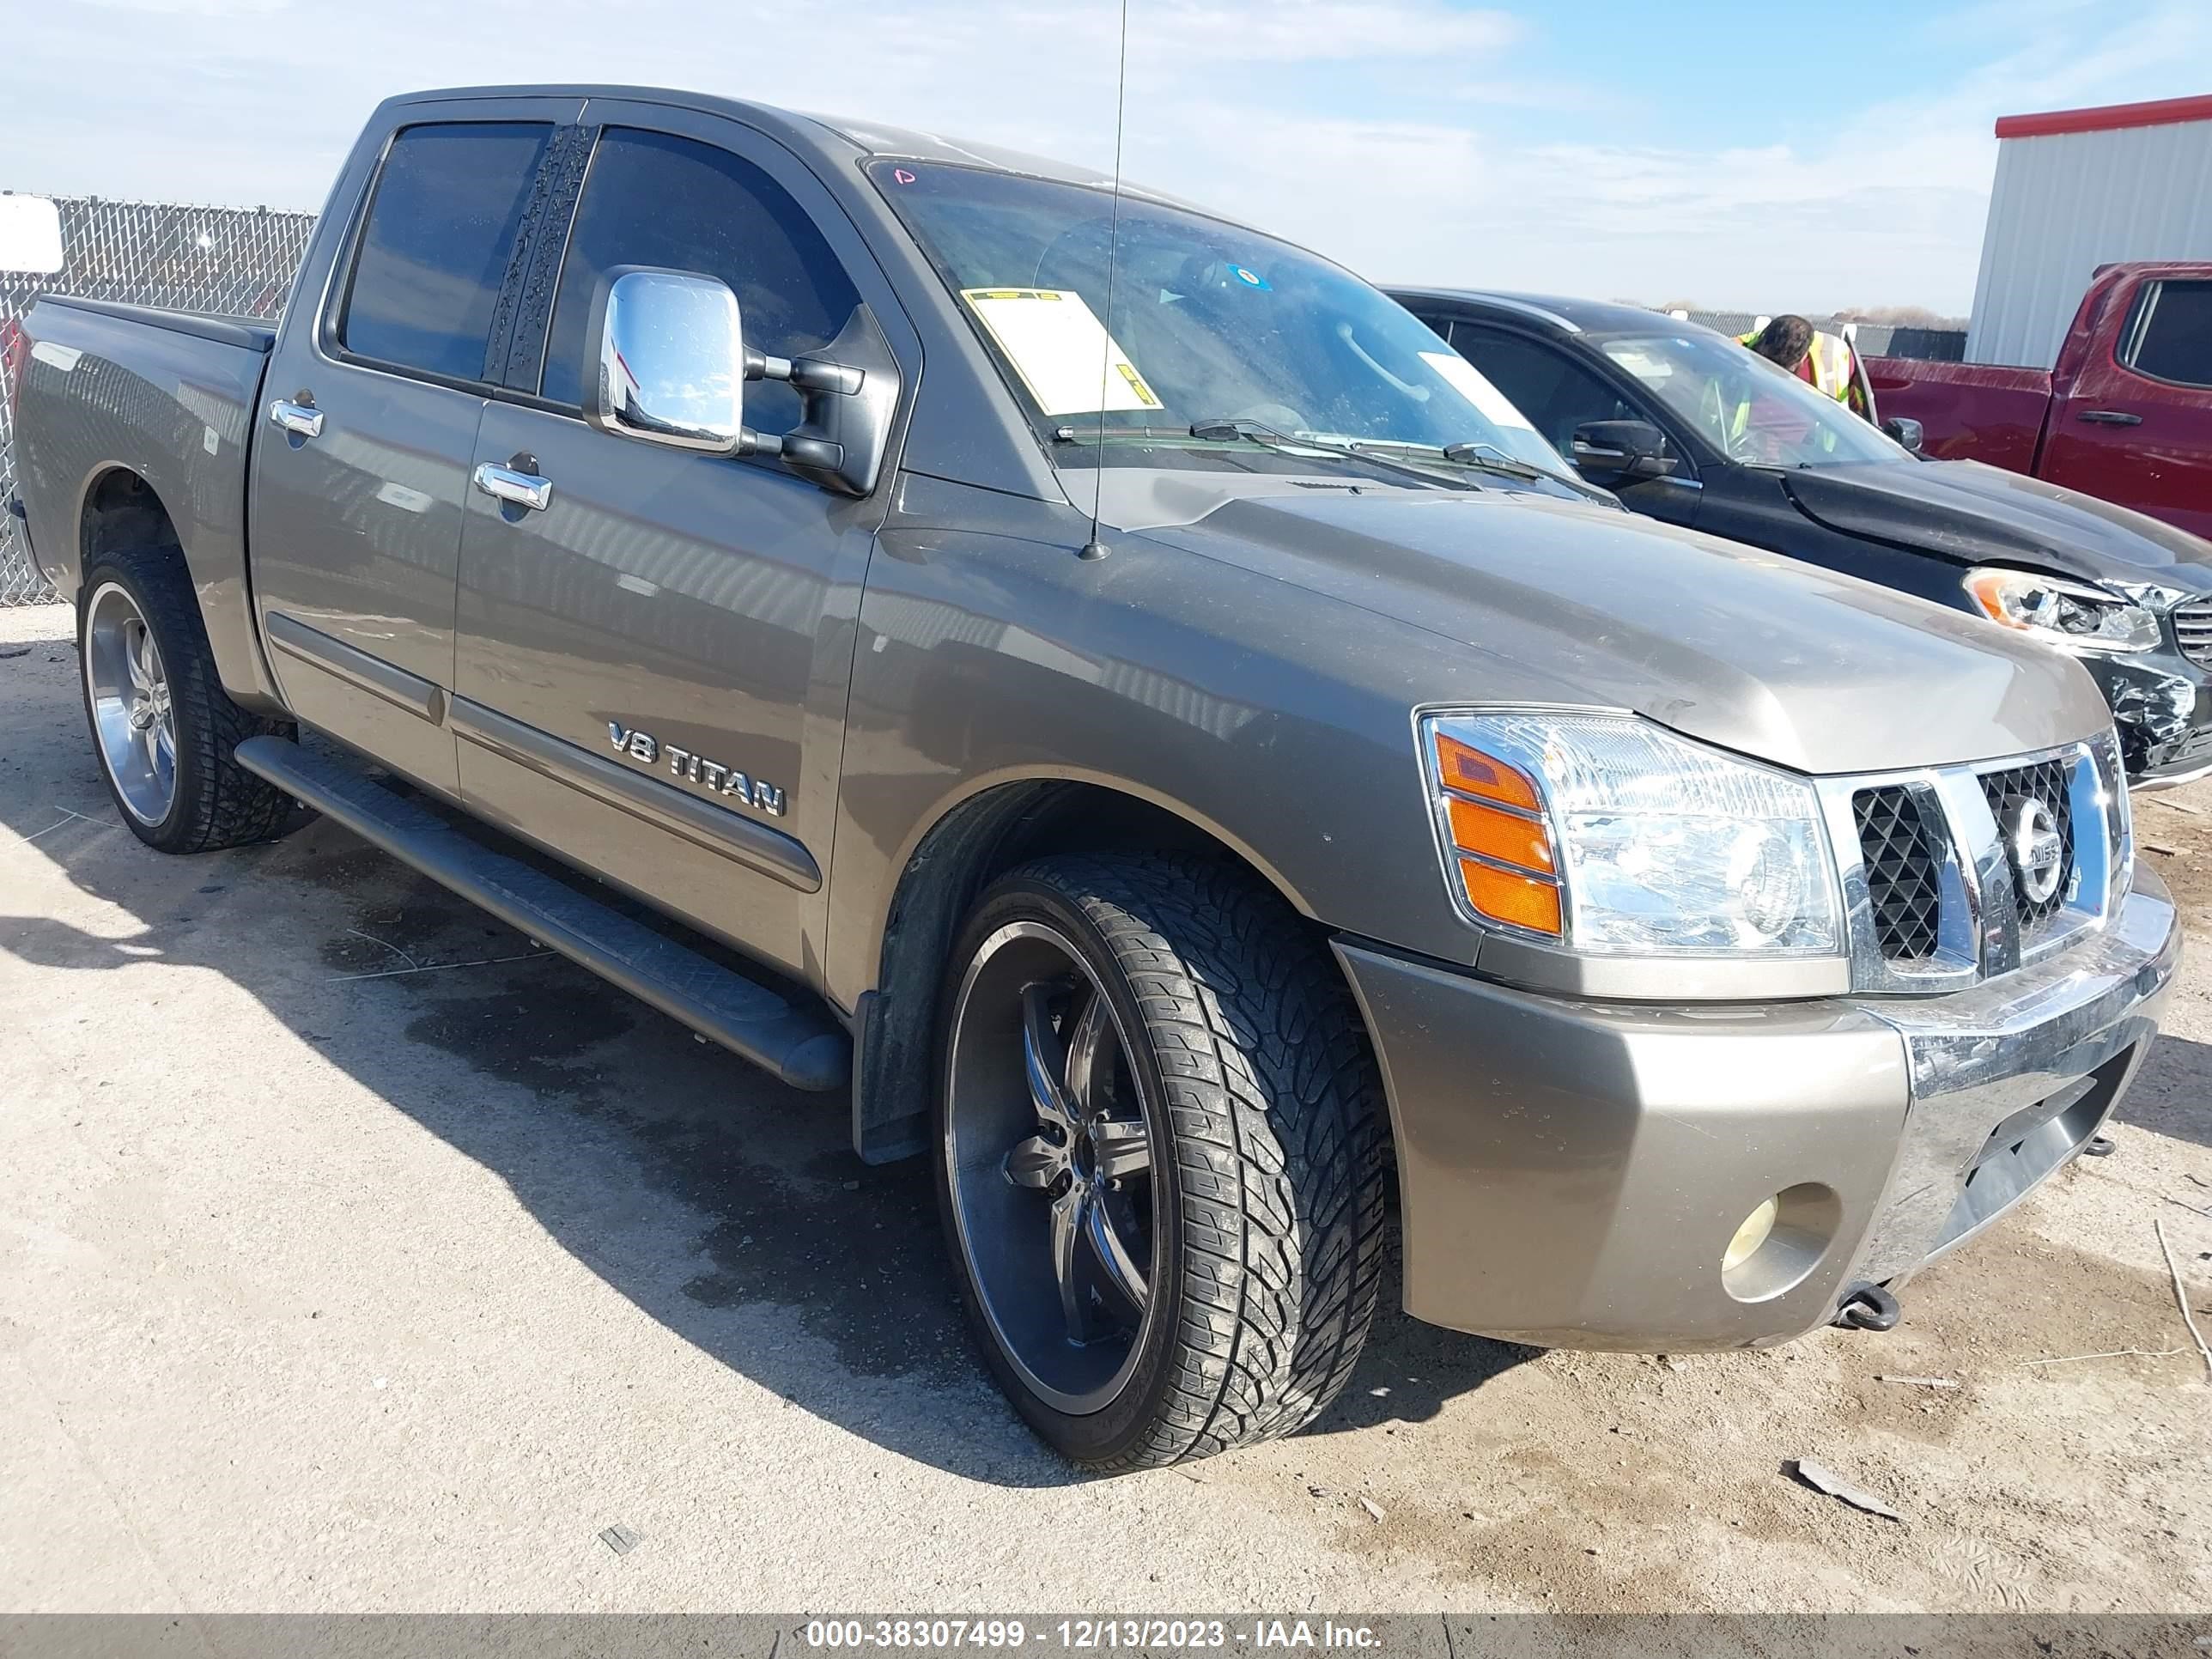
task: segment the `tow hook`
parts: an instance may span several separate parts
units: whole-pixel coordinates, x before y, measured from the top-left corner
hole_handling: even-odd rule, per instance
[[[2109,1137],[2099,1135],[2091,1139],[2081,1147],[2082,1156],[2094,1158],[2110,1157],[2117,1149],[2116,1145]]]
[[[1901,1307],[1897,1298],[1884,1286],[1871,1283],[1855,1285],[1844,1295],[1830,1322],[1834,1326],[1879,1333],[1892,1330],[1901,1319]]]

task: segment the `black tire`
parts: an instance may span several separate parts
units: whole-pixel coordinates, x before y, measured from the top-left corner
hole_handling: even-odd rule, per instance
[[[275,787],[236,764],[234,754],[239,743],[256,735],[294,735],[296,727],[254,715],[231,701],[221,685],[191,583],[177,548],[149,546],[102,551],[86,571],[78,595],[77,635],[81,689],[94,751],[120,818],[143,843],[166,854],[191,854],[272,840],[312,817]],[[121,587],[151,635],[165,672],[174,731],[173,787],[165,813],[150,822],[129,806],[105,756],[94,708],[88,629],[95,599],[109,586]]]
[[[1371,1322],[1383,1273],[1385,1214],[1384,1100],[1366,1034],[1340,970],[1300,917],[1248,872],[1226,864],[1166,855],[1052,857],[1012,870],[981,895],[960,933],[939,1014],[935,1165],[940,1212],[970,1323],[988,1364],[1018,1412],[1044,1440],[1076,1463],[1102,1473],[1162,1466],[1289,1435],[1324,1411],[1348,1382]],[[1061,1409],[1025,1378],[995,1335],[957,1218],[951,1137],[953,1030],[963,982],[989,941],[1020,923],[1045,925],[1078,948],[1124,1040],[1121,1052],[1139,1095],[1164,1104],[1153,1146],[1168,1145],[1150,1179],[1150,1310],[1127,1342],[1136,1353],[1111,1399],[1079,1414]]]

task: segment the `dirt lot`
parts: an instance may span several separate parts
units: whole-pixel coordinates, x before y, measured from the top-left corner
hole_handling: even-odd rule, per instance
[[[1972,1248],[1918,1279],[1893,1335],[1826,1334],[1778,1352],[1675,1359],[1534,1352],[1385,1318],[1347,1399],[1305,1437],[1193,1468],[1102,1483],[1078,1480],[1024,1437],[968,1353],[919,1170],[860,1166],[837,1109],[787,1092],[325,823],[281,844],[179,863],[149,854],[114,821],[83,736],[63,611],[0,611],[0,1608],[32,1609],[2212,1609],[2212,1401],[2153,1231],[2162,1218],[2202,1323],[2212,1323],[2212,977],[2197,957],[2106,1160],[2081,1162]],[[2138,804],[2138,833],[2205,933],[2212,917],[2212,786]],[[1820,1461],[1887,1499],[1901,1522],[1861,1514],[1783,1475],[1793,1457]],[[617,1555],[597,1534],[620,1523],[642,1540]]]

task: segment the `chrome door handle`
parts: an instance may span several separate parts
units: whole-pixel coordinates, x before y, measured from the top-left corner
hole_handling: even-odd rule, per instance
[[[272,403],[269,410],[269,418],[272,423],[289,433],[308,439],[319,436],[324,423],[324,414],[311,404],[279,398]]]
[[[473,475],[475,487],[489,496],[532,510],[543,510],[548,506],[553,488],[550,481],[534,474],[489,462],[477,465]]]
[[[2084,410],[2077,417],[2084,422],[2124,427],[2130,427],[2141,424],[2142,416],[2132,413],[2112,410]]]

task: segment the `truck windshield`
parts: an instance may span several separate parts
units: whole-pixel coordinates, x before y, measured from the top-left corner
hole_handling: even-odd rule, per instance
[[[1280,434],[1360,445],[1437,472],[1441,483],[1494,480],[1499,471],[1443,455],[1446,447],[1479,446],[1555,475],[1567,465],[1503,395],[1426,326],[1365,282],[1309,252],[1237,226],[1124,194],[1117,226],[1109,191],[968,167],[909,161],[875,167],[877,185],[929,256],[1066,465],[1233,466],[1240,470],[1313,471],[1316,464],[1360,465],[1357,460],[1252,443],[1226,430],[1228,422],[1250,422]],[[1105,319],[1111,257],[1114,314]]]
[[[1602,352],[1731,459],[1747,464],[1812,467],[1910,459],[1908,453],[1839,404],[1776,364],[1722,335],[1701,331],[1610,338],[1600,343]]]

